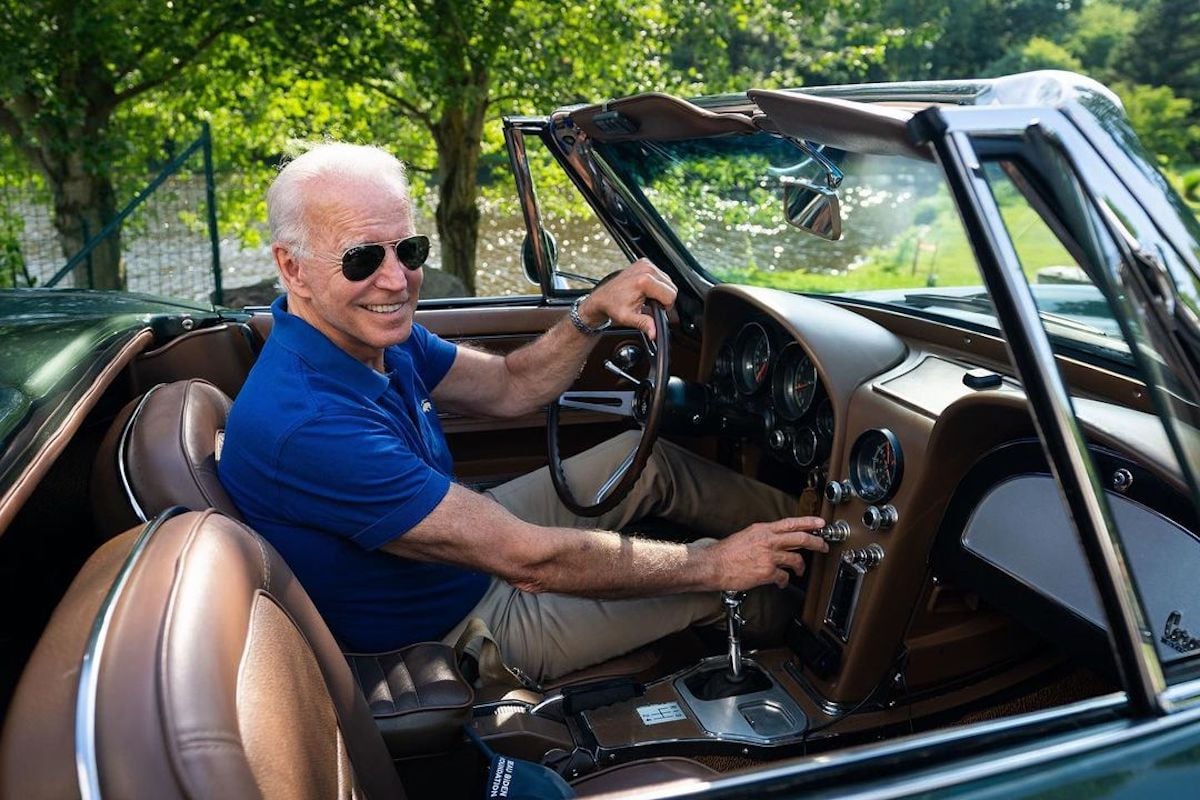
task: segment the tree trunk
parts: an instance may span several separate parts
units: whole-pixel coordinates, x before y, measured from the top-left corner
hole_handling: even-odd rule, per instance
[[[110,176],[89,174],[79,157],[73,155],[66,159],[64,175],[52,177],[50,182],[54,201],[54,222],[64,257],[70,259],[81,250],[87,241],[99,234],[115,215],[115,196]],[[93,249],[88,256],[73,270],[74,286],[78,288],[125,289],[126,278],[120,250],[120,228],[118,227]]]
[[[436,219],[442,254],[442,269],[462,280],[468,296],[475,296],[476,251],[479,235],[480,212],[477,205],[477,173],[486,103],[477,101],[462,107],[447,107],[435,124],[433,131],[438,157],[440,179]],[[479,96],[486,96],[486,89]]]

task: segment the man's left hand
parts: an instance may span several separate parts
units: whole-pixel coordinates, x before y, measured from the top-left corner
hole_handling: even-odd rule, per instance
[[[644,311],[646,300],[656,300],[668,309],[673,305],[677,292],[676,288],[670,278],[647,258],[641,258],[595,288],[579,308],[580,317],[589,325],[598,326],[610,318],[615,326],[640,329],[651,340],[655,340],[656,334],[653,318]]]

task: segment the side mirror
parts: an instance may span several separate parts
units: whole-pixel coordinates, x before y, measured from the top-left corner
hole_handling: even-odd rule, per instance
[[[521,251],[522,266],[526,277],[532,284],[540,286],[541,282],[538,272],[538,261],[534,246],[533,240],[527,232],[523,240]],[[541,249],[547,262],[549,273],[553,275],[557,267],[557,261],[558,257],[556,240],[553,234],[543,228],[539,228],[541,243]]]
[[[825,239],[836,241],[840,239],[842,234],[842,222],[840,214],[840,204],[836,189],[819,186],[809,182],[784,176],[782,180],[785,217],[789,224]]]

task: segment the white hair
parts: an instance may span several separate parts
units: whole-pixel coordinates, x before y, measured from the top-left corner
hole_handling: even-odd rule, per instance
[[[378,147],[335,142],[326,142],[314,145],[304,153],[285,163],[267,191],[268,220],[272,241],[286,245],[299,255],[305,253],[312,232],[307,214],[308,186],[313,183],[352,180],[398,188],[408,197],[408,185],[404,165],[391,154]]]

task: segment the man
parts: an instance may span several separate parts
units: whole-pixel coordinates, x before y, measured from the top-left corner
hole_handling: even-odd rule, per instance
[[[453,640],[469,619],[480,618],[493,633],[506,661],[541,681],[604,660],[692,624],[719,620],[719,592],[783,583],[805,568],[799,549],[827,551],[824,541],[808,532],[824,524],[817,517],[787,518],[795,499],[665,443],[661,443],[627,501],[598,520],[576,519],[558,503],[545,468],[480,495],[453,482],[451,457],[434,408],[474,415],[513,417],[538,409],[569,387],[595,342],[591,330],[605,320],[658,335],[642,307],[649,298],[671,306],[676,291],[668,277],[645,259],[633,263],[578,304],[574,321],[563,320],[530,345],[503,357],[447,343],[413,322],[429,240],[417,236],[403,166],[381,149],[326,143],[286,165],[267,194],[274,255],[287,294],[273,305],[274,329],[230,414],[219,476],[248,521],[284,555],[337,636],[352,650],[379,651],[429,639]],[[726,537],[686,545],[628,538],[608,530],[651,512],[693,525],[699,535]],[[629,450],[620,438],[566,462],[568,476],[583,483],[602,481]],[[721,490],[722,502],[703,505],[701,491]]]

